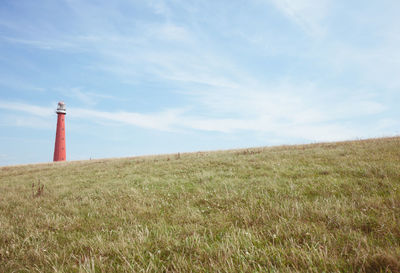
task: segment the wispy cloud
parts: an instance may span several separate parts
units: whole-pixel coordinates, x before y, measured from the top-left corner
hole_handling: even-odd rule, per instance
[[[155,25],[153,24],[147,26],[147,32],[150,37],[154,37],[161,40],[168,41],[186,42],[190,42],[191,38],[191,36],[185,28],[181,26],[167,22],[167,23]]]
[[[8,77],[4,77],[4,76],[0,78],[0,86],[2,86],[8,88],[20,90],[28,90],[38,92],[43,92],[47,89],[40,87],[36,86],[32,84],[26,83],[23,82],[22,79],[13,77],[8,75]]]
[[[24,115],[20,114],[16,113],[18,114],[3,114],[0,118],[0,126],[3,127],[18,127],[38,129],[50,129],[54,127],[55,126],[53,121],[50,117],[52,116],[42,117],[44,116]]]
[[[40,129],[47,129],[52,128],[52,121],[50,117],[54,114],[54,109],[47,107],[39,106],[26,103],[17,102],[1,101],[0,99],[0,109],[2,113],[0,120],[0,126],[15,127],[22,127]]]
[[[23,112],[34,115],[34,116],[45,117],[51,116],[54,112],[54,108],[48,107],[38,106],[26,103],[14,102],[4,101],[0,101],[0,109],[2,109],[12,111]]]
[[[100,101],[109,100],[114,100],[119,101],[123,100],[112,95],[100,93],[99,92],[87,91],[82,87],[63,88],[57,87],[58,88],[53,88],[53,90],[60,94],[61,97],[66,98],[70,98],[71,100],[78,101],[83,104],[89,106],[93,106],[97,105]]]
[[[329,9],[329,4],[330,0],[270,0],[278,9],[282,11],[284,15],[297,24],[305,31],[309,34],[316,36],[320,36],[324,35],[326,30],[323,24],[323,20],[327,13]]]
[[[103,1],[62,0],[56,3],[45,1],[39,5],[11,4],[0,20],[1,35],[0,42],[6,53],[0,57],[0,85],[2,89],[0,96],[1,124],[8,126],[28,126],[35,124],[44,129],[49,119],[54,122],[54,109],[58,99],[66,100],[68,108],[67,118],[81,129],[91,123],[96,130],[93,134],[119,128],[145,128],[180,137],[186,133],[213,136],[254,139],[283,139],[291,142],[302,141],[333,140],[377,135],[382,132],[396,131],[398,111],[395,103],[399,98],[400,79],[396,74],[400,67],[400,31],[395,1],[355,3],[336,2],[329,0],[289,0],[217,1],[209,2],[175,0],[127,1],[123,0]],[[28,15],[16,21],[15,12]]]
[[[400,54],[397,49],[400,45],[400,41],[393,37],[388,37],[381,41],[376,45],[363,48],[359,48],[358,46],[342,42],[341,43],[333,42],[322,50],[318,51],[315,56],[317,58],[335,72],[342,75],[345,74],[355,77],[361,77],[364,82],[368,82],[368,85],[376,85],[386,89],[398,89],[400,86],[400,80],[396,73],[400,68]]]
[[[231,98],[223,109],[225,114],[230,114],[234,111],[233,107],[240,108],[235,111],[247,111],[247,117],[228,118],[222,117],[207,117],[192,114],[186,109],[170,109],[160,112],[146,114],[123,111],[110,112],[70,107],[67,114],[74,120],[87,120],[94,123],[109,121],[119,124],[163,131],[192,130],[221,132],[222,133],[232,133],[236,131],[250,131],[262,133],[269,133],[277,136],[301,138],[314,141],[321,140],[333,140],[351,138],[358,136],[362,133],[356,128],[344,125],[336,121],[333,116],[335,112],[331,113],[305,105],[297,105],[295,110],[289,108],[295,104],[290,104],[284,109],[273,108],[274,103],[273,99],[268,102],[265,96],[260,95],[253,97],[254,102],[243,101],[241,97]],[[26,112],[41,117],[49,115],[49,108],[29,105],[22,103],[0,102],[0,108],[20,112]],[[366,115],[382,111],[379,105],[368,102],[361,102],[361,107],[370,106],[368,110],[363,113]],[[255,101],[267,107],[263,109],[249,109],[256,105]],[[347,114],[351,113],[350,107],[354,107],[354,104],[347,107]],[[340,111],[346,111],[346,108],[341,105]],[[23,126],[23,122],[18,125]]]
[[[153,129],[164,131],[169,131],[173,130],[173,126],[175,125],[181,110],[177,109],[170,109],[162,112],[156,113],[145,114],[130,112],[123,111],[115,112],[111,112],[91,110],[79,108],[70,108],[68,111],[70,116],[73,118],[90,120],[93,122],[111,121],[126,125],[142,127],[142,128]]]
[[[81,108],[68,107],[67,112],[68,116],[73,119],[88,120],[94,123],[106,121],[110,121],[122,124],[139,127],[164,131],[172,131],[176,125],[180,114],[184,111],[181,109],[169,109],[161,112],[145,114],[123,111],[112,112],[93,110]],[[25,116],[22,119],[21,116],[9,115],[10,119],[19,121],[13,125],[21,126],[32,126],[27,122],[30,118],[39,117],[46,118],[54,116],[54,108],[34,105],[26,103],[2,101],[0,101],[0,109],[18,113],[21,112],[29,114],[31,116]],[[14,123],[3,120],[3,124],[7,123],[8,127]]]
[[[160,78],[164,80],[205,84],[231,86],[231,81],[223,74],[230,73],[234,64],[221,56],[222,52],[216,51],[205,43],[204,37],[197,37],[198,33],[176,22],[169,20],[161,20],[150,23],[138,20],[133,20],[125,16],[123,11],[119,9],[118,5],[110,4],[101,8],[87,2],[68,0],[66,4],[74,14],[74,18],[80,24],[79,34],[71,33],[43,35],[40,29],[33,29],[30,34],[25,37],[2,37],[5,41],[45,50],[56,50],[83,51],[96,56],[96,61],[88,68],[96,69],[109,72],[121,77],[122,80],[132,82],[146,78]],[[158,13],[168,13],[168,5],[162,1],[153,1],[148,3]],[[113,20],[105,20],[102,18],[119,18],[119,20],[126,20],[127,29],[123,28],[121,23]],[[33,40],[28,37],[35,37]]]
[[[155,14],[159,14],[164,15],[168,17],[171,15],[171,11],[164,0],[148,0],[150,1],[146,1],[148,6],[149,5],[152,8]]]
[[[19,44],[37,48],[45,50],[63,50],[76,48],[77,46],[76,44],[68,42],[69,41],[63,41],[59,39],[42,39],[38,40],[26,39],[16,38],[12,37],[2,36],[1,39],[10,43]]]

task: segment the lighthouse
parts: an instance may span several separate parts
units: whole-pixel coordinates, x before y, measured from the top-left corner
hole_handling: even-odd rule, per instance
[[[59,102],[57,108],[56,112],[57,114],[57,125],[56,134],[55,145],[53,161],[65,161],[66,159],[66,155],[65,134],[65,123],[66,107],[64,102]]]

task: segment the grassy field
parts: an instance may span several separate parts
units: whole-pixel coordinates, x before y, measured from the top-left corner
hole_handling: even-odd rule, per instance
[[[349,142],[319,144],[183,154],[5,167],[0,168],[0,272],[297,272],[400,272],[400,137]]]

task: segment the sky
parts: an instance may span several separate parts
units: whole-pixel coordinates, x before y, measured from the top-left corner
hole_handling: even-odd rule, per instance
[[[67,160],[75,160],[238,148],[348,140],[399,135],[400,131],[400,15],[400,1],[322,0],[168,0],[1,0],[0,5],[0,166],[52,161],[57,117],[55,112],[58,101],[64,101],[67,107],[66,124]]]

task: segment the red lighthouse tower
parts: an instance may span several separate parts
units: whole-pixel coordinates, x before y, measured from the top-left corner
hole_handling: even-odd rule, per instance
[[[66,155],[65,134],[65,120],[66,110],[65,103],[63,102],[59,102],[57,108],[56,112],[58,116],[57,121],[57,125],[56,136],[54,154],[53,161],[65,161],[66,159]]]

